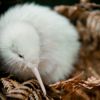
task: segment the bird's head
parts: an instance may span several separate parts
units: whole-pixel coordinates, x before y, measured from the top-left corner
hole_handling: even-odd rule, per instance
[[[27,67],[31,69],[34,75],[35,75],[39,82],[44,93],[46,93],[40,76],[38,71],[38,67],[40,51],[40,42],[38,34],[32,25],[28,23],[26,23],[20,22],[22,23],[15,22],[17,23],[12,24],[14,23],[9,24],[9,26],[5,26],[4,30],[3,28],[2,30],[0,40],[0,51],[1,55],[4,60],[4,61],[8,66],[12,66],[13,69],[14,67],[14,66],[18,68],[15,68],[15,70],[20,67],[21,68]]]

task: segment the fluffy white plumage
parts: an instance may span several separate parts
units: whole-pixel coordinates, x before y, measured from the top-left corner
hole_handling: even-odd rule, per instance
[[[0,54],[4,61],[4,64],[6,64],[5,69],[19,77],[25,80],[29,79],[29,78],[33,77],[33,76],[35,72],[34,68],[38,68],[43,81],[46,83],[51,83],[63,79],[70,74],[73,68],[73,65],[76,60],[78,52],[80,47],[80,43],[78,41],[78,34],[76,30],[73,25],[69,22],[69,20],[58,14],[47,7],[43,7],[39,5],[31,4],[26,4],[22,5],[18,5],[8,10],[5,14],[1,16],[0,23]]]

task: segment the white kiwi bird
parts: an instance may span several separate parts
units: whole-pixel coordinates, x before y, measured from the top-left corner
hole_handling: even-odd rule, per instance
[[[69,19],[66,18],[60,15],[56,12],[52,10],[48,7],[37,5],[33,3],[29,4],[25,3],[27,4],[20,4],[13,7],[9,9],[6,13],[1,16],[0,21],[0,58],[2,58],[3,64],[3,68],[10,73],[14,74],[19,78],[25,80],[27,80],[35,76],[39,82],[40,85],[44,94],[46,95],[46,91],[43,83],[48,84],[61,80],[68,76],[72,71],[73,69],[73,65],[75,62],[77,58],[78,53],[80,46],[78,33],[75,28],[70,22]]]

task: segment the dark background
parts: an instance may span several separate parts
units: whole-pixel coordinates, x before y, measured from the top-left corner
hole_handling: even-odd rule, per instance
[[[71,5],[79,2],[79,0],[0,0],[0,14],[4,12],[10,7],[16,4],[20,3],[31,2],[35,1],[35,2],[43,5],[47,5],[52,7],[56,5],[67,4],[67,5]],[[94,2],[100,4],[100,0],[91,0],[89,1]]]

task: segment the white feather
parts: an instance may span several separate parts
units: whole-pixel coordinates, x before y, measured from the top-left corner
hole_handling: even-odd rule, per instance
[[[50,9],[50,8],[37,5],[33,4],[26,4],[22,5],[18,5],[8,10],[5,14],[1,16],[0,23],[0,54],[4,60],[4,62],[10,66],[9,68],[9,72],[15,73],[17,76],[21,78],[26,80],[27,79],[33,77],[33,73],[31,69],[33,69],[35,65],[39,67],[39,71],[41,75],[44,82],[51,83],[63,79],[71,73],[73,69],[73,65],[75,62],[77,58],[78,52],[80,47],[80,43],[78,41],[78,34],[76,30],[73,25],[69,22],[69,20],[58,14]],[[27,63],[32,63],[33,65],[30,69],[28,65],[27,67]],[[17,54],[21,54],[24,58],[20,58]],[[5,67],[6,71],[9,67]],[[24,70],[24,66],[26,66],[25,68]]]

